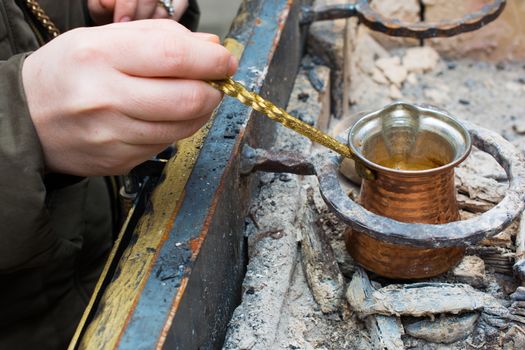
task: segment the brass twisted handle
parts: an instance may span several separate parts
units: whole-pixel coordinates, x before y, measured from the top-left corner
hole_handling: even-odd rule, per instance
[[[294,117],[281,108],[266,100],[256,93],[248,91],[241,83],[237,82],[230,78],[208,82],[209,84],[227,95],[235,98],[246,105],[289,128],[314,141],[348,158],[354,159],[357,165],[358,160],[348,145],[342,143],[318,129]],[[374,179],[374,172],[358,163],[357,169],[362,177],[369,179]]]

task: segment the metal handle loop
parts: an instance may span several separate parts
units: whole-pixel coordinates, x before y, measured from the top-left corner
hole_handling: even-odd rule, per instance
[[[330,20],[357,16],[363,24],[375,31],[379,31],[391,36],[402,37],[410,37],[419,39],[423,39],[435,37],[449,37],[478,29],[496,19],[502,12],[506,4],[506,0],[495,0],[491,3],[484,6],[480,11],[469,14],[460,19],[443,21],[434,23],[418,23],[410,24],[396,19],[386,18],[371,8],[369,0],[357,0],[357,2],[352,4],[343,4],[327,6],[316,9],[308,8],[304,10],[302,23],[309,23],[322,20]]]

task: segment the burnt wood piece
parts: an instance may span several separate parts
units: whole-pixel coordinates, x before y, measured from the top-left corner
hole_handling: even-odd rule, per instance
[[[405,331],[408,335],[431,342],[449,344],[464,339],[470,335],[474,329],[474,328],[479,317],[479,312],[472,312],[459,315],[443,315],[434,320],[427,318],[413,322],[404,322]]]
[[[491,295],[479,291],[468,285],[443,283],[425,282],[402,285],[392,285],[376,290],[370,290],[366,293],[362,293],[363,287],[367,280],[363,276],[363,272],[355,273],[347,290],[346,297],[353,310],[363,319],[371,315],[398,316],[410,316],[419,317],[428,316],[433,317],[438,314],[457,314],[474,311],[482,311],[484,318],[501,323],[511,321],[525,324],[525,317],[514,314]]]
[[[514,293],[510,296],[513,301],[521,302],[525,301],[525,287],[519,286]]]
[[[514,274],[523,284],[525,281],[525,214],[522,214],[518,232],[516,238],[516,248],[515,263],[513,267]]]
[[[370,333],[370,336],[375,349],[392,350],[398,350],[405,349],[401,337],[404,333],[403,327],[398,317],[371,314],[364,316],[358,312],[358,316],[364,318],[365,323]],[[361,268],[357,268],[347,292],[347,298],[351,292],[354,304],[350,303],[354,311],[360,310],[367,302],[372,297],[375,290],[371,284],[365,271]]]
[[[340,310],[344,295],[344,279],[336,260],[335,256],[326,236],[320,227],[314,211],[315,206],[314,199],[314,189],[308,186],[306,193],[307,203],[304,204],[304,220],[301,224],[301,230],[303,237],[301,242],[302,262],[307,281],[312,291],[314,298],[319,305],[323,313],[330,313]]]
[[[405,23],[397,19],[386,18],[371,8],[369,0],[357,0],[357,3],[351,3],[320,7],[321,8],[305,8],[303,11],[302,23],[307,24],[317,21],[330,20],[353,17],[359,17],[360,21],[372,30],[382,32],[390,36],[403,37],[410,37],[419,39],[423,39],[437,37],[449,37],[478,29],[496,19],[504,9],[506,4],[506,0],[495,0],[491,3],[486,5],[478,12],[466,15],[464,18],[433,23],[414,23],[416,24]]]

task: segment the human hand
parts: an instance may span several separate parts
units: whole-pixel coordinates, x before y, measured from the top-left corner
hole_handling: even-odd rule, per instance
[[[88,7],[92,20],[98,25],[107,24],[113,22],[123,22],[142,19],[154,19],[169,18],[168,11],[160,4],[158,0],[88,0]],[[174,13],[171,19],[178,20],[186,10],[188,6],[188,0],[173,0]]]
[[[42,145],[46,166],[49,171],[82,176],[124,174],[138,164],[152,157],[177,140],[187,137],[204,125],[222,98],[220,93],[203,81],[224,78],[233,74],[238,62],[218,41],[218,37],[210,34],[193,33],[172,20],[148,20],[77,29],[64,33],[27,57],[22,69],[22,77],[31,117]]]

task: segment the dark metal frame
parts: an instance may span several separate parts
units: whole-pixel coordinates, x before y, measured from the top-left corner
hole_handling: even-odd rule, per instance
[[[241,285],[247,262],[246,244],[243,234],[247,211],[258,177],[242,177],[239,171],[240,151],[245,143],[258,147],[266,147],[273,141],[275,124],[233,99],[226,98],[218,109],[212,126],[204,142],[185,188],[184,199],[173,216],[172,229],[148,268],[150,272],[123,330],[114,328],[110,332],[119,333],[118,342],[113,348],[126,349],[151,349],[160,347],[170,349],[202,349],[221,348],[228,322],[240,299]],[[244,47],[243,53],[235,79],[280,105],[286,105],[304,51],[305,31],[309,28],[299,25],[302,7],[311,5],[311,0],[296,1],[278,0],[251,0],[243,3],[228,35]],[[148,186],[138,198],[131,221],[135,222],[151,208],[148,203],[152,188]],[[121,250],[117,255],[104,283],[109,286],[119,274],[119,259],[126,253]],[[89,319],[107,311],[100,295]],[[136,234],[131,226],[123,239],[132,243]],[[81,348],[88,348],[93,339],[81,339]]]

